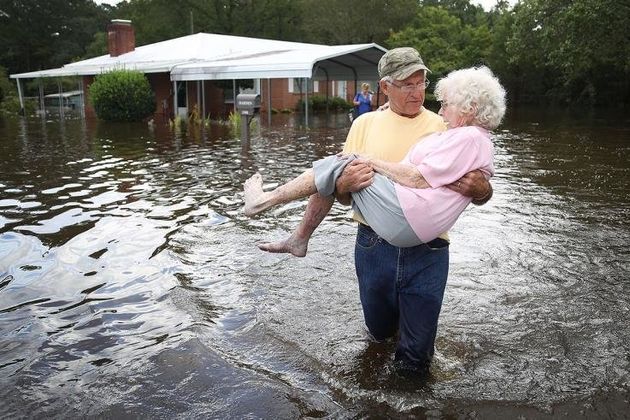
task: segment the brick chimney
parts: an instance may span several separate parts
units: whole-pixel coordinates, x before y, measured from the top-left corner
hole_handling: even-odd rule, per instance
[[[130,20],[113,19],[107,27],[108,39],[108,49],[110,56],[115,57],[135,50],[135,35],[133,27]]]

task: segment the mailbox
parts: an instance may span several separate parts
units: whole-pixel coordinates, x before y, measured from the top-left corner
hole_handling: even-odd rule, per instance
[[[259,94],[242,93],[237,95],[236,100],[236,108],[238,112],[242,115],[247,115],[251,116],[259,112],[261,105],[261,99]]]
[[[244,145],[248,144],[250,135],[250,123],[254,117],[259,111],[261,106],[261,99],[259,94],[245,93],[239,93],[236,98],[236,111],[240,114],[241,124],[241,139]]]

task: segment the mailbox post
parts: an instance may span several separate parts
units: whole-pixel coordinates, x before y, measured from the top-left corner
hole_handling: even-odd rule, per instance
[[[259,112],[261,105],[261,99],[259,94],[254,94],[242,93],[237,95],[236,100],[236,110],[240,113],[241,121],[241,140],[248,143],[250,135],[249,128],[250,130],[250,123],[254,116]]]

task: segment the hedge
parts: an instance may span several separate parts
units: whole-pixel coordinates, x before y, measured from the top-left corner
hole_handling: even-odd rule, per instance
[[[109,121],[139,121],[153,114],[156,107],[155,96],[147,79],[143,73],[131,70],[115,70],[97,76],[89,88],[89,95],[95,111],[98,118]]]

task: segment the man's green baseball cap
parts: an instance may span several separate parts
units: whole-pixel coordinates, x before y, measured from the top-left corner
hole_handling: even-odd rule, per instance
[[[378,71],[380,78],[388,76],[395,80],[404,80],[416,72],[421,70],[430,71],[424,64],[417,50],[411,47],[399,47],[390,50],[382,56],[378,64]]]

